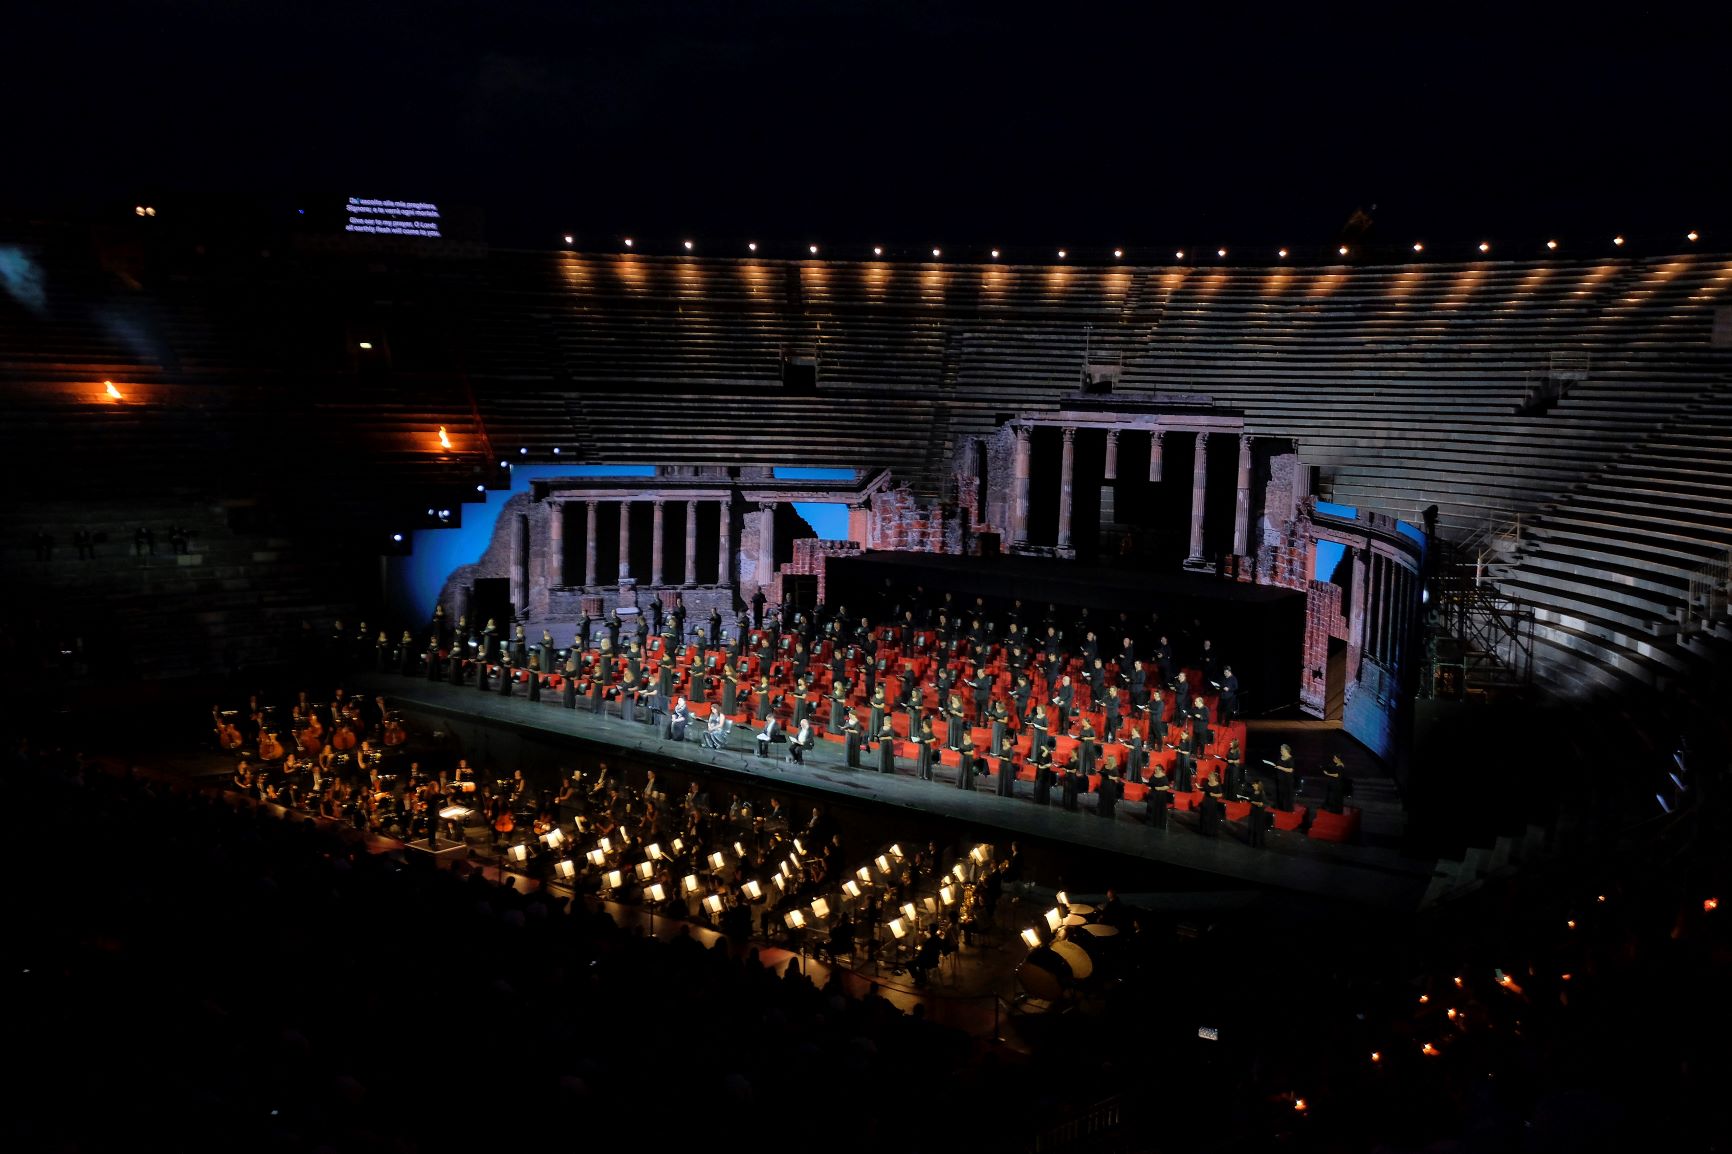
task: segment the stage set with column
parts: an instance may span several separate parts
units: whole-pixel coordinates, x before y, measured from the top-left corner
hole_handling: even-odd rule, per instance
[[[1418,605],[1425,535],[1383,514],[1318,504],[1310,494],[1310,473],[1291,438],[1255,436],[1240,413],[1196,396],[1148,401],[1078,395],[1052,409],[1009,414],[992,434],[957,442],[949,482],[937,492],[921,491],[886,471],[855,471],[845,480],[782,480],[767,466],[658,466],[654,476],[541,478],[507,502],[484,554],[447,575],[440,598],[450,616],[500,617],[501,632],[520,623],[533,643],[546,629],[560,648],[616,614],[625,639],[640,635],[646,621],[684,607],[688,639],[717,612],[730,633],[742,612],[752,619],[810,609],[826,599],[827,572],[864,555],[947,557],[949,570],[989,581],[992,554],[1046,562],[1085,581],[1091,566],[1188,582],[1206,600],[1210,583],[1263,586],[1302,594],[1306,600],[1303,651],[1258,698],[1267,703],[1289,702],[1311,716],[1354,716],[1353,700],[1366,685],[1381,716],[1399,701]],[[820,540],[793,507],[802,502],[841,504],[849,511],[847,540]],[[1349,566],[1325,564],[1339,552],[1354,559]]]

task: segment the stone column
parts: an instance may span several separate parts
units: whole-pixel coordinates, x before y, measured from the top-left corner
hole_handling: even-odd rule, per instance
[[[527,551],[525,547],[527,519],[525,515],[519,514],[514,517],[509,526],[509,595],[512,612],[514,616],[521,612],[526,600],[527,580]]]
[[[688,499],[686,507],[685,550],[685,566],[684,585],[689,587],[697,585],[696,558],[697,536],[697,501]]]
[[[1148,480],[1152,484],[1162,481],[1163,461],[1163,445],[1164,431],[1157,429],[1151,431],[1151,441]]]
[[[1208,431],[1196,433],[1193,469],[1193,487],[1189,550],[1186,563],[1189,567],[1203,563],[1205,505],[1206,501]]]
[[[1116,509],[1116,483],[1118,475],[1118,454],[1119,430],[1111,429],[1106,432],[1106,443],[1101,496],[1101,513],[1100,520],[1103,527],[1117,524]]]
[[[1068,549],[1071,543],[1072,498],[1074,470],[1074,445],[1076,430],[1073,426],[1062,429],[1063,441],[1058,517],[1057,544],[1060,549]]]
[[[565,507],[562,502],[551,502],[549,506],[547,574],[546,581],[550,588],[564,585],[564,529]]]
[[[1352,563],[1351,580],[1351,604],[1348,614],[1348,629],[1349,661],[1348,678],[1357,676],[1358,660],[1369,644],[1370,622],[1367,601],[1371,584],[1368,573],[1370,558],[1369,550],[1349,545],[1348,552]]]
[[[1011,544],[1024,543],[1027,538],[1027,522],[1030,487],[1030,444],[1031,430],[1026,426],[1014,426],[1015,445],[1011,518]]]
[[[719,503],[719,541],[716,585],[723,587],[732,586],[731,496],[724,496]]]
[[[584,579],[585,586],[592,588],[597,585],[597,516],[598,502],[593,499],[585,501],[586,512],[585,574]]]
[[[771,502],[759,503],[760,514],[759,523],[759,550],[757,582],[768,598],[774,572],[775,544],[774,517],[777,503]]]
[[[664,553],[664,500],[658,499],[653,504],[652,559],[651,585],[658,588],[663,585]]]
[[[1251,438],[1242,433],[1238,439],[1239,445],[1233,548],[1234,556],[1245,556],[1247,552],[1248,524],[1251,495],[1252,465]]]
[[[631,501],[622,499],[618,504],[620,520],[619,525],[619,564],[618,577],[621,584],[631,579],[630,564],[630,521]]]

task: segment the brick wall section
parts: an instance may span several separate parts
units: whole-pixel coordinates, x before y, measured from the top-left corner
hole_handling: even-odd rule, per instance
[[[778,580],[789,575],[814,575],[816,579],[816,597],[819,603],[826,603],[826,567],[828,559],[839,556],[855,556],[864,551],[858,542],[850,541],[822,540],[814,538],[794,541],[792,559],[781,567]]]
[[[921,504],[911,490],[904,486],[879,492],[873,499],[865,547],[874,550],[944,553],[959,553],[962,549],[961,519],[938,505],[926,506]]]
[[[1321,716],[1325,705],[1329,640],[1333,636],[1345,636],[1346,623],[1341,612],[1341,588],[1330,582],[1311,581],[1308,586],[1300,693],[1302,708],[1316,716]]]

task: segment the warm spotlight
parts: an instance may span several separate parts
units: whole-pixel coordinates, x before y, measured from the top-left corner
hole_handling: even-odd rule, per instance
[[[1699,233],[1693,229],[1686,234],[1686,239],[1692,242],[1696,242],[1699,238]]]
[[[1625,238],[1621,235],[1615,235],[1612,242],[1615,246],[1622,247],[1625,243]]]
[[[1412,247],[1413,251],[1417,253],[1423,252],[1424,246],[1422,242],[1415,242]]]
[[[574,237],[571,233],[564,236],[564,243],[569,245],[574,243]]]
[[[1481,242],[1478,246],[1478,250],[1483,254],[1489,252],[1490,248],[1489,242]]]
[[[108,397],[115,400],[120,400],[124,399],[122,394],[110,379],[104,382],[105,392]]]
[[[1289,251],[1285,248],[1278,249],[1278,257],[1285,260],[1289,255]]]
[[[689,239],[683,242],[684,248],[688,251],[692,251],[694,247],[694,242]]]
[[[623,241],[624,246],[628,248],[633,247],[634,243],[633,239],[627,236]]]
[[[1062,260],[1067,258],[1067,252],[1063,249],[1058,249],[1057,254],[1058,258]]]
[[[941,249],[935,246],[931,251],[932,258],[937,258],[941,257]]]
[[[363,340],[363,341],[358,342],[358,347],[362,350],[371,350],[373,346],[372,342]]]
[[[756,242],[748,242],[747,246],[749,251],[755,253],[757,250],[757,246]]]
[[[1221,248],[1217,250],[1217,254],[1218,258],[1225,258],[1227,254],[1227,250],[1225,248]]]
[[[1338,254],[1342,256],[1348,255],[1348,246],[1343,245],[1338,247]]]
[[[1113,251],[1113,255],[1115,259],[1122,259],[1124,254],[1122,249],[1116,248]]]
[[[1547,249],[1555,251],[1558,247],[1558,242],[1555,240],[1547,240],[1546,245]]]
[[[445,426],[440,426],[438,432],[438,438],[441,448],[448,450],[452,449],[452,443]]]
[[[1176,250],[1173,257],[1177,260],[1182,260],[1185,258],[1185,254],[1183,250]]]
[[[995,248],[991,250],[990,255],[992,259],[999,259],[1001,251]]]
[[[873,251],[874,256],[883,256],[883,250],[882,246],[874,246]]]
[[[816,244],[809,245],[809,254],[814,255],[818,253],[819,249]]]

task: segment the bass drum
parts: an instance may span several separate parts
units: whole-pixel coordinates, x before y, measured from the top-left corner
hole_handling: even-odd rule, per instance
[[[1019,982],[1028,996],[1044,1001],[1055,1002],[1062,999],[1066,991],[1074,985],[1074,980],[1068,963],[1050,947],[1041,947],[1032,951],[1016,971]]]
[[[1074,980],[1077,984],[1086,983],[1095,973],[1095,962],[1090,952],[1077,942],[1069,939],[1052,942],[1050,948],[1066,962]]]

